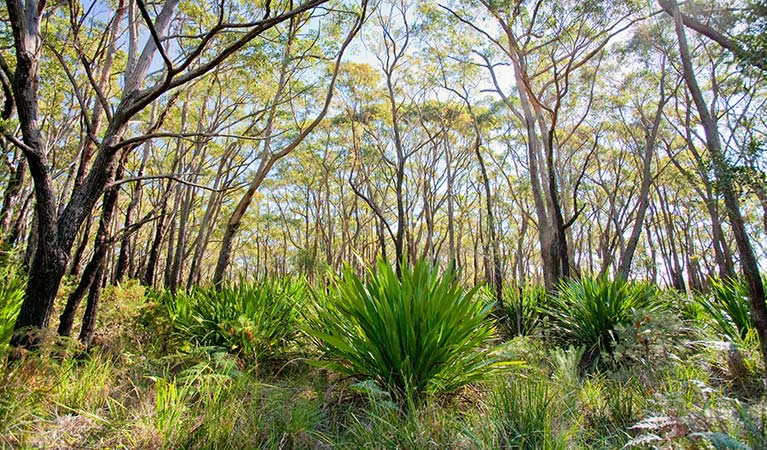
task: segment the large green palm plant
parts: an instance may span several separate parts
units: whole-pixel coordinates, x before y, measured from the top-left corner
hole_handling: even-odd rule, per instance
[[[553,297],[545,310],[549,315],[555,336],[564,345],[584,346],[588,353],[594,355],[603,352],[612,353],[617,339],[616,331],[618,326],[630,324],[635,310],[654,310],[658,305],[654,289],[645,284],[628,282],[622,279],[610,279],[604,275],[600,277],[565,280],[560,284],[557,295]]]
[[[317,323],[310,333],[320,341],[331,361],[326,364],[343,373],[374,379],[389,390],[396,399],[416,402],[428,393],[447,392],[479,379],[503,364],[492,357],[488,345],[493,336],[494,324],[489,318],[493,305],[477,296],[477,288],[466,291],[458,284],[455,272],[450,269],[443,273],[428,263],[420,261],[411,267],[405,265],[399,278],[389,264],[379,260],[375,270],[368,273],[366,282],[347,267],[337,284],[337,295],[331,295],[323,307],[318,308]]]
[[[178,292],[169,304],[169,308],[176,332],[179,337],[201,346],[221,347],[248,360],[256,361],[280,358],[297,337],[299,328],[298,323],[299,316],[298,307],[304,296],[304,282],[285,279],[283,280],[269,280],[257,283],[241,283],[235,287],[195,289],[189,292]]]
[[[710,295],[700,295],[696,297],[696,302],[705,309],[706,314],[715,324],[718,332],[722,337],[732,342],[744,343],[755,339],[755,325],[751,316],[750,303],[746,286],[738,280],[728,278],[726,279],[711,279],[711,285],[712,289]]]

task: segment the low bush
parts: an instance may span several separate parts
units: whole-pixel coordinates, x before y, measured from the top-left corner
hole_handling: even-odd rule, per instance
[[[388,389],[396,400],[417,403],[426,393],[449,392],[481,378],[504,364],[493,358],[488,345],[493,336],[494,326],[489,316],[494,306],[476,295],[477,288],[466,291],[459,285],[454,270],[448,270],[441,275],[436,268],[421,260],[412,267],[403,267],[400,278],[386,262],[379,260],[376,270],[367,273],[368,280],[364,281],[348,267],[336,284],[338,295],[330,295],[324,307],[317,309],[317,325],[309,333],[319,340],[333,362],[325,364],[343,373],[373,379]]]
[[[635,311],[643,310],[654,311],[658,306],[654,289],[645,284],[631,283],[621,279],[612,280],[606,277],[567,280],[561,283],[556,296],[551,299],[550,305],[545,308],[550,317],[553,333],[560,343],[567,346],[584,346],[587,355],[594,359],[604,352],[612,355],[617,339],[616,329],[620,325],[631,324]]]
[[[506,285],[503,290],[504,298],[504,307],[505,325],[508,332],[511,337],[518,336],[528,336],[534,334],[542,324],[545,315],[542,311],[548,304],[549,296],[548,292],[541,286],[527,286],[523,288],[511,285]]]
[[[718,334],[728,342],[745,343],[756,339],[755,326],[750,311],[750,305],[746,285],[734,279],[711,279],[712,292],[708,295],[700,295],[695,298],[696,302],[705,310],[705,315],[715,324]]]
[[[273,280],[250,284],[241,283],[238,287],[226,287],[220,290],[209,288],[176,293],[175,297],[166,296],[166,301],[176,334],[179,338],[204,347],[221,347],[244,358],[248,363],[285,357],[297,337],[299,329],[299,315],[297,306],[304,299],[305,283],[297,281],[285,279],[277,281]]]

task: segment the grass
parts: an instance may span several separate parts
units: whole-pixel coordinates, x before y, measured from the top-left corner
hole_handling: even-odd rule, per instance
[[[385,384],[371,376],[354,376],[306,363],[323,359],[323,354],[298,336],[285,351],[301,358],[286,358],[278,365],[248,365],[238,348],[197,344],[181,337],[166,307],[151,295],[139,295],[137,287],[129,284],[114,290],[105,304],[99,346],[85,359],[55,357],[70,354],[58,344],[49,344],[15,362],[0,365],[0,448],[64,448],[308,449],[631,449],[764,448],[767,405],[763,391],[742,392],[727,374],[728,349],[711,345],[713,329],[704,322],[692,323],[673,309],[648,316],[635,310],[630,319],[613,329],[616,364],[585,372],[579,366],[587,346],[553,346],[544,332],[513,338],[493,354],[527,361],[525,365],[469,382],[439,395],[400,399]],[[746,346],[741,349],[746,362],[761,371],[758,349]],[[296,325],[317,325],[318,311],[302,311]],[[369,290],[372,277],[359,284]],[[324,302],[337,301],[332,290]],[[435,291],[440,282],[427,277]]]
[[[554,402],[559,398],[552,384],[545,379],[528,377],[515,377],[502,381],[493,389],[489,413],[493,427],[493,439],[500,449],[543,450],[559,450],[566,449],[567,431],[559,429],[558,421],[560,405]]]

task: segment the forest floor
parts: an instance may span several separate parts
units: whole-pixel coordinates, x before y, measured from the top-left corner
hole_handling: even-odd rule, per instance
[[[100,319],[97,345],[88,355],[77,357],[77,344],[54,343],[0,367],[0,448],[39,449],[125,449],[179,448],[200,449],[610,449],[633,448],[685,449],[765,449],[767,410],[760,374],[762,370],[757,345],[734,348],[713,337],[711,330],[668,312],[643,316],[621,332],[622,338],[609,361],[586,371],[582,366],[583,351],[552,346],[544,336],[514,338],[502,343],[508,358],[525,362],[485,381],[471,384],[449,395],[433,396],[418,405],[399,405],[373,382],[342,376],[311,363],[316,356],[308,339],[283,356],[260,364],[249,363],[220,350],[181,344],[174,334],[166,311],[134,285],[108,293]]]

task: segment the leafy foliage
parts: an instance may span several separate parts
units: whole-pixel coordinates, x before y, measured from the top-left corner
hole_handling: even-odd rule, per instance
[[[484,348],[492,338],[494,327],[488,317],[493,305],[476,296],[477,288],[465,291],[458,285],[455,272],[451,269],[442,274],[434,267],[421,260],[412,267],[403,268],[400,279],[388,264],[379,260],[376,270],[368,273],[368,281],[363,281],[350,268],[346,268],[337,284],[338,295],[329,297],[327,305],[318,311],[318,325],[310,333],[321,341],[330,357],[338,361],[329,365],[343,373],[372,378],[387,388],[395,399],[417,402],[425,393],[450,392],[461,386],[482,378],[489,372],[504,365],[491,356],[490,351]]]
[[[219,291],[213,288],[201,289],[177,293],[175,297],[168,299],[167,303],[176,333],[181,338],[202,346],[223,347],[240,356],[257,361],[276,358],[284,355],[297,337],[299,316],[297,306],[302,301],[305,291],[304,282],[282,279],[250,284],[241,283],[238,287],[225,287]]]
[[[551,299],[551,305],[545,308],[551,318],[553,332],[560,342],[567,345],[584,346],[587,352],[594,354],[602,352],[612,353],[617,341],[616,328],[620,325],[630,324],[635,310],[653,310],[658,307],[654,289],[645,284],[631,283],[621,279],[612,280],[606,277],[599,277],[565,281],[560,284],[558,295]]]
[[[542,323],[545,316],[541,310],[548,304],[549,295],[543,286],[530,286],[523,288],[508,285],[504,287],[504,302],[506,325],[511,336],[527,336],[535,333]]]
[[[3,281],[0,284],[0,351],[4,350],[9,343],[20,308],[23,300],[26,278],[13,263],[10,257],[3,261],[0,267],[0,277]]]
[[[755,339],[755,325],[750,312],[750,305],[746,285],[734,279],[711,279],[712,290],[710,295],[696,297],[696,302],[703,307],[707,315],[715,324],[720,334],[729,341],[741,343]]]

